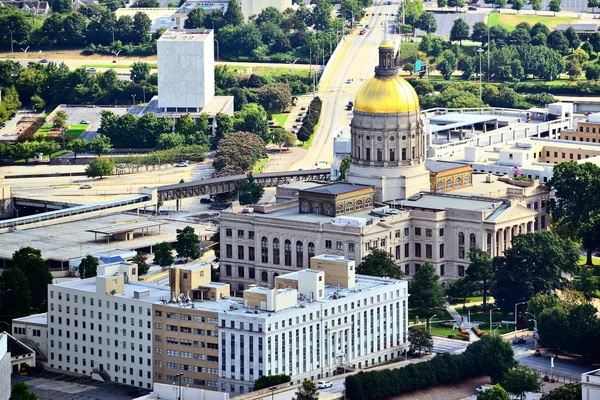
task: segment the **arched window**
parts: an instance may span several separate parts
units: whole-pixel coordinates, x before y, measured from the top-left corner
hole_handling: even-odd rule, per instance
[[[372,200],[371,198],[367,198],[365,202],[365,207],[367,208],[371,208],[372,206]]]
[[[301,241],[297,241],[296,246],[296,256],[297,266],[298,268],[302,268],[303,266],[303,244]]]
[[[463,232],[460,232],[458,236],[458,245],[459,257],[460,259],[464,259],[465,257],[465,237]]]
[[[308,245],[308,255],[309,259],[315,256],[315,246],[313,242],[309,242]]]
[[[446,189],[452,189],[453,187],[453,183],[451,179],[448,179],[446,182]]]
[[[308,202],[306,201],[305,200],[302,204],[301,210],[306,213],[310,212],[310,207]]]
[[[264,282],[268,282],[268,273],[265,271],[264,270],[261,274],[261,280]]]
[[[275,238],[274,240],[273,238],[273,262],[275,265],[279,265],[280,263],[280,244],[279,239]]]
[[[352,202],[351,201],[346,204],[346,212],[350,212],[353,211],[354,207]]]
[[[476,247],[477,246],[476,239],[476,235],[473,233],[471,233],[470,236],[470,247],[468,248],[472,249]]]
[[[285,240],[284,245],[284,264],[287,266],[291,266],[291,241],[289,240]]]
[[[471,181],[471,179],[470,175],[465,175],[464,178],[464,184],[466,185],[470,185]]]
[[[455,180],[455,187],[457,188],[462,186],[462,181],[460,177],[457,177]]]
[[[344,212],[344,208],[343,204],[338,204],[337,209],[337,214],[343,214]]]
[[[361,200],[357,200],[356,203],[356,209],[357,211],[362,209],[363,207],[363,201]]]
[[[321,204],[317,202],[313,203],[313,213],[320,214],[322,214],[322,211]]]
[[[325,215],[333,215],[333,209],[331,205],[326,203],[324,207]]]
[[[436,191],[439,192],[443,192],[444,189],[443,182],[441,182],[441,181],[437,183],[436,187]]]
[[[268,240],[266,237],[262,237],[261,240],[261,259],[262,263],[268,263]]]

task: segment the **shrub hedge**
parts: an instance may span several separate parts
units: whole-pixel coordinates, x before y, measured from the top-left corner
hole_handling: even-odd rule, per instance
[[[322,105],[322,100],[318,97],[314,97],[309,105],[307,112],[303,119],[303,123],[301,127],[297,133],[297,139],[303,142],[309,140],[311,136],[314,132],[315,127],[319,121]]]
[[[254,391],[274,386],[284,383],[291,382],[291,375],[280,374],[278,375],[262,376],[257,379],[254,383]]]
[[[408,365],[402,368],[363,372],[347,377],[345,381],[347,398],[351,400],[373,400],[382,399],[392,396],[437,385],[454,383],[469,378],[483,375],[484,371],[481,352],[484,344],[480,341],[469,345],[465,352],[457,355],[447,354],[438,354],[431,360]]]
[[[39,130],[46,122],[46,117],[37,117],[33,123],[19,135],[18,141],[22,143],[22,142],[29,141],[33,140],[35,135]]]

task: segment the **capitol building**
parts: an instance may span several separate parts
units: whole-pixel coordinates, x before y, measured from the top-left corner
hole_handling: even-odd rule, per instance
[[[384,249],[391,254],[409,281],[424,262],[434,264],[444,286],[464,275],[469,264],[468,251],[476,245],[493,256],[500,255],[511,246],[511,239],[518,234],[545,229],[549,226],[549,218],[545,211],[549,191],[537,181],[522,182],[475,172],[470,165],[426,159],[426,141],[418,96],[411,85],[398,75],[399,61],[392,42],[385,37],[379,47],[379,63],[372,78],[365,82],[357,93],[351,128],[351,167],[346,173],[346,182],[326,183],[298,182],[277,188],[277,203],[242,207],[234,206],[221,213],[220,234],[221,245],[220,267],[222,280],[231,283],[232,291],[240,292],[252,285],[275,287],[277,276],[307,268],[312,257],[324,254],[342,256],[357,263],[374,248]]]

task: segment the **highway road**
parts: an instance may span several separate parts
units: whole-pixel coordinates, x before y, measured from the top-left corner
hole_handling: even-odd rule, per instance
[[[395,17],[385,15],[397,12],[398,4],[373,6],[366,10],[369,15],[360,22],[371,27],[365,35],[349,35],[344,37],[345,42],[337,55],[330,61],[331,65],[323,78],[317,94],[323,101],[322,111],[319,125],[312,144],[306,155],[300,160],[291,165],[290,170],[313,168],[317,165],[322,168],[327,167],[333,156],[333,134],[340,128],[349,124],[351,117],[351,113],[345,111],[345,105],[350,101],[354,102],[354,98],[362,83],[374,75],[374,68],[378,62],[378,46],[384,35],[385,20],[393,22]],[[393,31],[393,26],[389,24],[389,30]],[[352,79],[351,83],[346,83],[347,79]],[[318,163],[323,160],[327,163]]]

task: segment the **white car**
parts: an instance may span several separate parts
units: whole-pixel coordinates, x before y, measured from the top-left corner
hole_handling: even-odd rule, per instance
[[[186,167],[189,165],[185,162],[180,162],[180,163],[173,165],[176,167]]]
[[[317,388],[320,389],[324,389],[332,387],[332,383],[328,381],[324,381],[322,380],[317,382]]]
[[[489,385],[484,385],[477,387],[475,391],[477,392],[475,393],[480,393],[485,391],[491,388],[493,386]]]
[[[86,120],[82,120],[81,119],[80,124],[90,124],[90,122]]]

